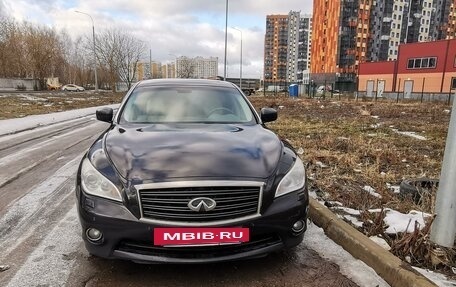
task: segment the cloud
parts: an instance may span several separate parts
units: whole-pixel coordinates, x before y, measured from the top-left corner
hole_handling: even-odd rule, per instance
[[[203,0],[170,0],[164,1],[156,0],[11,0],[0,0],[0,9],[7,12],[16,19],[39,23],[54,27],[58,29],[65,29],[74,39],[81,35],[91,36],[92,23],[88,17],[73,11],[78,10],[89,13],[94,19],[96,32],[106,28],[116,27],[122,29],[146,42],[152,53],[153,60],[164,62],[174,61],[174,56],[169,55],[201,56],[205,57],[214,56],[219,58],[219,73],[223,74],[224,51],[225,1]],[[263,68],[263,53],[266,14],[286,14],[291,10],[299,10],[305,13],[310,13],[312,8],[312,0],[229,0],[229,26],[240,28],[243,32],[243,76],[248,77],[261,77]],[[239,76],[240,49],[240,34],[235,30],[228,28],[227,64],[228,76],[235,77]],[[148,50],[144,59],[148,59]]]
[[[6,6],[3,1],[4,0],[0,0],[0,17],[7,16],[8,14],[6,10]]]

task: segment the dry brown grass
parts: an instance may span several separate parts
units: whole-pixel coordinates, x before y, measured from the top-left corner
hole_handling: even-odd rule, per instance
[[[313,190],[319,191],[318,195],[325,200],[341,202],[345,206],[361,211],[359,218],[363,223],[362,232],[369,236],[378,235],[384,238],[392,247],[392,253],[416,266],[440,270],[449,275],[453,274],[451,267],[455,267],[456,256],[454,249],[437,248],[429,240],[429,222],[423,230],[416,228],[413,233],[390,236],[384,233],[385,228],[383,208],[391,208],[406,214],[411,210],[419,210],[433,214],[436,190],[423,196],[421,202],[416,202],[411,198],[392,193],[387,187],[387,183],[397,185],[404,179],[427,177],[439,179],[450,115],[445,111],[451,108],[441,103],[430,103],[360,102],[344,100],[340,101],[308,99],[295,100],[284,97],[255,97],[250,99],[258,109],[265,106],[279,108],[279,119],[267,126],[292,143],[296,149],[302,148],[305,153],[301,156],[308,164],[308,176],[312,179],[310,185]],[[427,138],[424,141],[396,133],[393,128],[402,131],[410,131]],[[381,194],[381,199],[372,196],[362,189],[366,185],[374,188],[377,193]],[[380,208],[381,212],[371,213],[366,210]],[[323,169],[319,161],[328,167]]]
[[[279,108],[279,120],[267,125],[282,137],[288,139],[295,147],[304,149],[303,159],[309,163],[308,174],[315,182],[316,186],[328,194],[328,199],[342,202],[344,206],[360,209],[380,208],[386,206],[402,212],[408,212],[413,208],[432,213],[430,203],[417,206],[412,200],[405,200],[390,192],[386,184],[399,184],[402,179],[424,177],[435,178],[439,177],[449,118],[449,114],[443,111],[449,107],[439,103],[413,103],[397,104],[393,102],[381,102],[371,103],[351,101],[339,101],[307,99],[292,99],[284,97],[252,97],[251,101],[258,109],[265,106]],[[425,141],[395,133],[393,128],[403,131],[412,131],[427,138]],[[361,189],[367,185],[371,186],[382,195],[381,200],[371,196]],[[317,162],[323,163],[327,168],[320,167]]]
[[[0,94],[0,103],[2,107],[0,111],[0,120],[4,119],[22,117],[29,115],[50,113],[74,109],[83,108],[101,105],[119,103],[125,94],[126,93],[121,93],[101,92],[97,93],[93,92],[78,92],[71,93],[55,92],[29,93],[23,92],[25,93],[4,94]]]

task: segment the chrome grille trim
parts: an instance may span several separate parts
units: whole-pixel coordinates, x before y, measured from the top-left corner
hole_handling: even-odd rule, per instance
[[[136,190],[140,211],[140,221],[163,226],[184,226],[182,227],[189,226],[195,227],[202,226],[217,226],[236,223],[257,218],[261,216],[260,210],[262,205],[263,196],[264,182],[250,181],[214,181],[208,180],[206,181],[190,181],[168,182],[152,183],[136,185],[134,187]],[[143,207],[149,204],[158,204],[162,201],[166,201],[166,199],[145,199],[143,204],[140,194],[142,190],[157,189],[188,188],[222,187],[226,188],[232,187],[243,188],[254,187],[259,189],[258,196],[249,195],[245,195],[240,198],[243,200],[258,198],[258,204],[252,205],[249,207],[244,207],[251,211],[251,214],[244,216],[224,220],[202,221],[165,220],[159,219],[154,219],[145,217]],[[200,214],[196,213],[192,218],[207,218],[214,217],[210,214],[204,213]],[[228,202],[236,201],[235,197],[217,200],[217,202]],[[191,194],[191,197],[204,196],[204,191],[199,191]],[[189,199],[176,199],[176,202],[186,203]],[[166,210],[162,209],[159,211],[167,215]],[[182,195],[186,193],[177,191],[176,193]],[[161,191],[158,191],[153,194],[159,194]],[[229,189],[227,189],[223,192],[229,192]],[[239,194],[243,192],[238,190]],[[143,193],[148,193],[147,191],[143,191]],[[167,194],[168,192],[161,192]]]

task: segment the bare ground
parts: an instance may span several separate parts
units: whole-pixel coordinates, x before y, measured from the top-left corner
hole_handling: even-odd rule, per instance
[[[307,169],[311,190],[328,203],[336,201],[347,207],[363,211],[360,219],[365,224],[357,229],[368,235],[379,235],[388,241],[394,254],[419,266],[442,270],[451,275],[451,268],[456,267],[455,262],[456,258],[454,249],[439,250],[436,255],[435,247],[428,239],[430,230],[426,229],[409,234],[400,234],[394,237],[384,234],[383,212],[373,214],[366,211],[375,208],[391,208],[404,213],[415,210],[434,214],[435,190],[418,202],[392,192],[388,185],[399,185],[402,180],[425,177],[438,179],[440,172],[449,120],[451,107],[441,103],[427,103],[383,101],[371,102],[344,100],[291,99],[283,96],[251,97],[251,101],[258,111],[261,107],[273,107],[279,111],[279,120],[266,125],[292,144],[307,163]],[[120,102],[125,93],[95,92],[74,93],[53,92],[47,93],[0,94],[0,119],[53,112]],[[382,198],[376,197],[362,189],[366,186],[372,187]],[[414,138],[397,132],[414,132]]]
[[[29,93],[25,92],[21,93],[0,93],[0,100],[1,107],[0,114],[0,120],[4,119],[22,117],[29,115],[49,113],[81,108],[91,107],[101,105],[119,103],[125,94],[126,93],[115,93],[102,91],[98,92],[66,92],[54,91],[56,92]]]

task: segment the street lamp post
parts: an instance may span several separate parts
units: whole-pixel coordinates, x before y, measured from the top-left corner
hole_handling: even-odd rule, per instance
[[[224,56],[224,81],[226,81],[227,71],[227,35],[228,17],[228,0],[226,0],[225,23],[225,39]]]
[[[241,35],[240,50],[240,88],[242,91],[242,74],[243,58],[243,39],[242,32],[241,30],[234,27],[231,27],[235,30],[239,31]]]
[[[94,61],[94,66],[95,84],[95,91],[98,91],[98,86],[97,67],[97,58],[96,53],[95,36],[94,23],[93,19],[91,15],[87,13],[79,11],[74,11],[77,13],[83,14],[89,16],[92,22],[93,41],[93,45]]]

